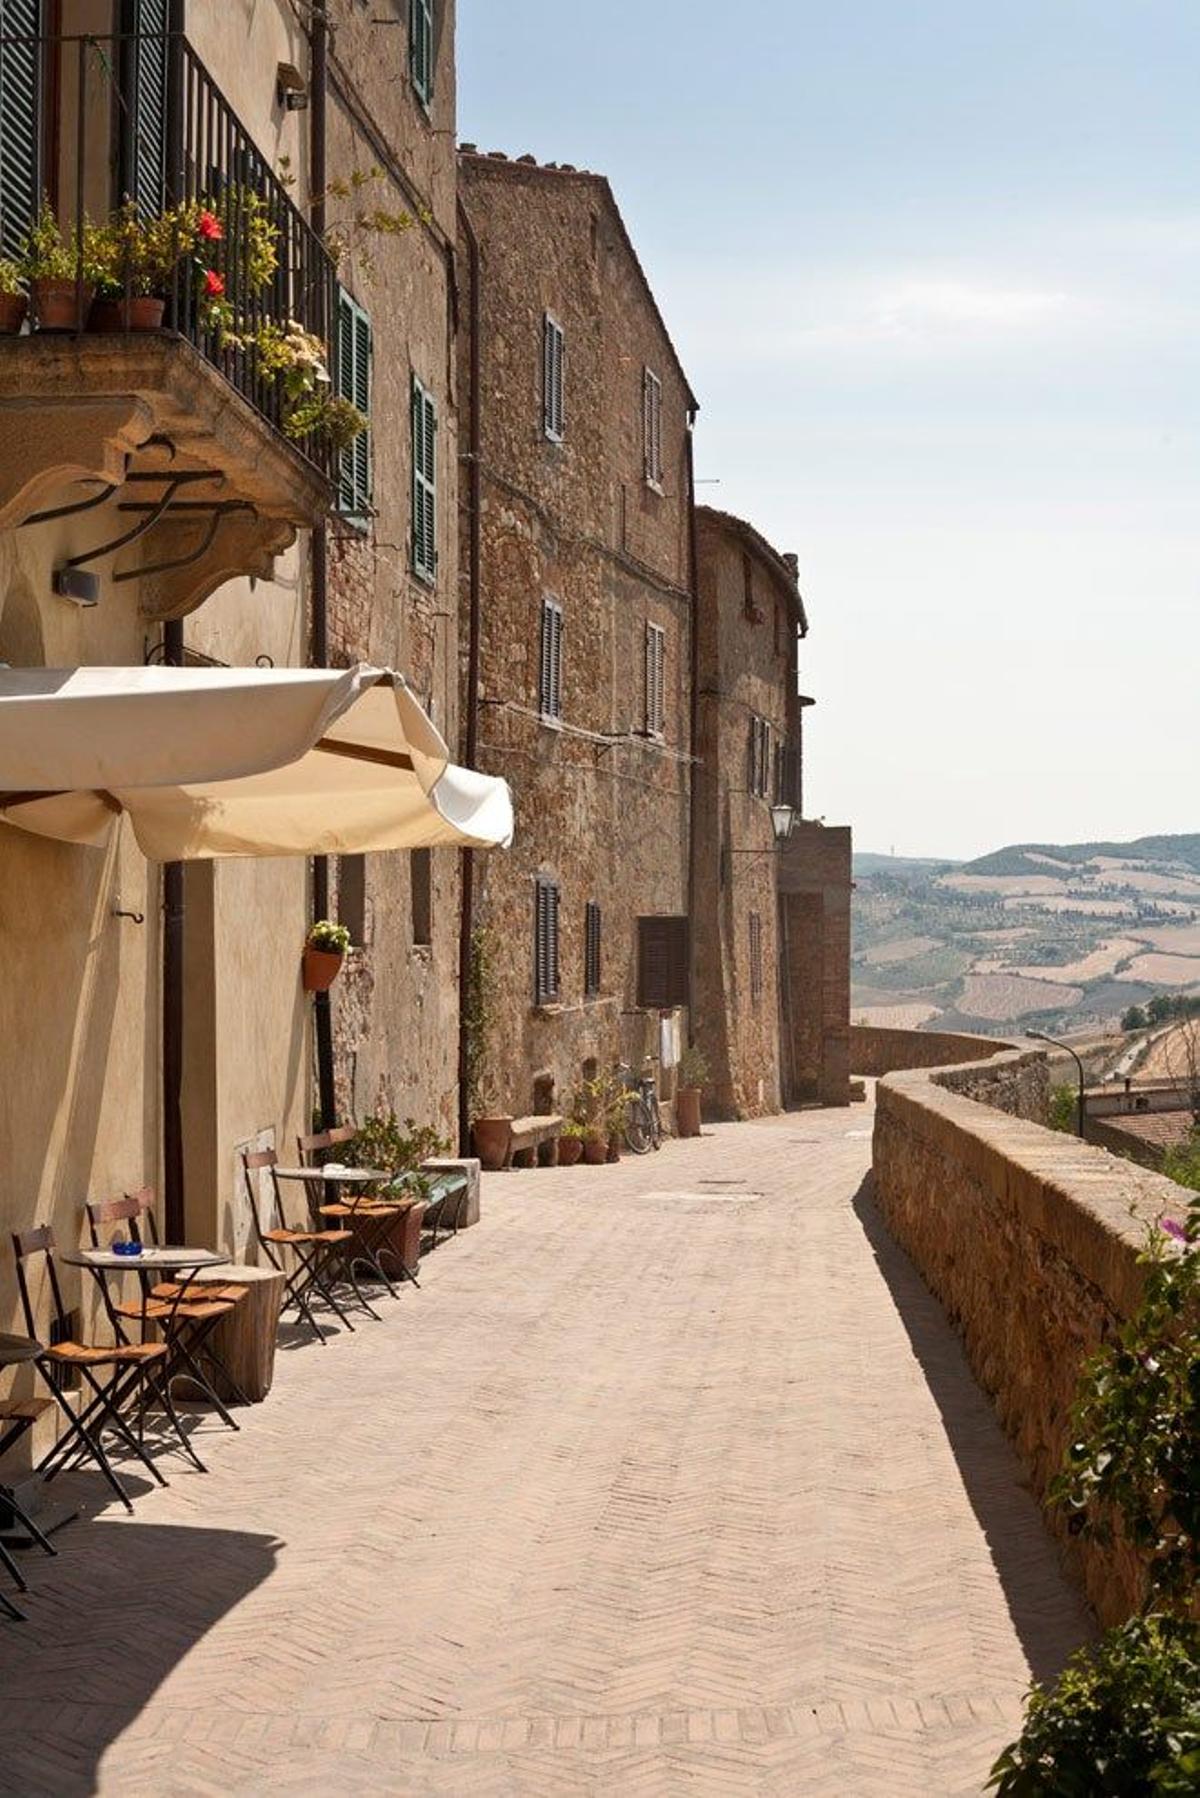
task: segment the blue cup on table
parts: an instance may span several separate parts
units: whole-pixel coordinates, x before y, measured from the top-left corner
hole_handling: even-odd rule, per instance
[[[140,1242],[126,1241],[114,1241],[111,1246],[113,1253],[119,1256],[130,1258],[136,1258],[142,1254],[143,1246]]]

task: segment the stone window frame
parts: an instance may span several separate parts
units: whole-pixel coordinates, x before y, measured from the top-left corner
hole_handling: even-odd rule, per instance
[[[658,494],[663,495],[662,406],[663,385],[661,378],[648,365],[644,363],[642,387],[643,470],[645,484]]]
[[[544,437],[552,443],[561,444],[565,439],[565,330],[558,318],[548,309],[543,314],[542,373],[542,424]]]

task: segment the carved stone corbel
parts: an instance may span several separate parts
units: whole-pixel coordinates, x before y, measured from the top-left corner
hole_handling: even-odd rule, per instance
[[[91,400],[16,399],[0,402],[0,434],[5,448],[0,458],[0,531],[16,527],[25,518],[61,498],[72,483],[88,480],[116,486],[124,482],[128,460],[155,430],[151,406],[134,394]]]
[[[154,526],[142,540],[141,615],[155,623],[183,617],[199,608],[226,581],[245,576],[269,579],[273,576],[275,558],[294,543],[298,527],[284,518],[262,516],[249,509],[222,512],[216,518],[200,513],[170,515]],[[138,571],[130,568],[128,576],[136,576]]]

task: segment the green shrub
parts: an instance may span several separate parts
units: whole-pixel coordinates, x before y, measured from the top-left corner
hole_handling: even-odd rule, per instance
[[[310,947],[324,953],[344,955],[350,946],[351,938],[348,928],[340,924],[327,920],[321,920],[314,923],[309,932],[307,940]]]
[[[1051,1090],[1049,1102],[1049,1124],[1051,1128],[1067,1133],[1075,1133],[1077,1126],[1078,1102],[1078,1091],[1073,1085],[1055,1085]]]
[[[1033,1688],[1021,1737],[998,1759],[988,1785],[1005,1798],[1099,1798],[1103,1795],[1195,1794],[1200,1791],[1200,1630],[1194,1622],[1162,1616],[1137,1617],[1072,1657],[1053,1689]]]
[[[417,1126],[412,1118],[407,1118],[402,1126],[394,1111],[385,1114],[377,1114],[364,1119],[347,1149],[348,1158],[354,1165],[374,1169],[384,1169],[394,1174],[417,1170],[425,1161],[449,1153],[449,1144],[433,1126]]]

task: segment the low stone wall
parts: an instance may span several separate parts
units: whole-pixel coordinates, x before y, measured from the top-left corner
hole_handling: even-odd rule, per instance
[[[878,1086],[874,1143],[874,1186],[880,1212],[960,1331],[976,1378],[991,1396],[1040,1498],[1061,1464],[1081,1364],[1132,1311],[1140,1290],[1138,1259],[1146,1225],[1168,1211],[1183,1216],[1178,1187],[1161,1177],[1031,1121],[1045,1101],[1046,1071],[1041,1052],[1007,1050],[969,1068],[891,1073]],[[1136,1560],[1125,1548],[1102,1549],[1067,1538],[1063,1523],[1052,1511],[1047,1520],[1060,1535],[1090,1600],[1105,1623],[1125,1618],[1138,1603],[1140,1583]]]
[[[929,1032],[862,1025],[850,1025],[850,1071],[853,1076],[879,1076],[903,1069],[942,1067],[973,1060],[982,1060],[1009,1046],[1006,1042],[961,1034]]]

